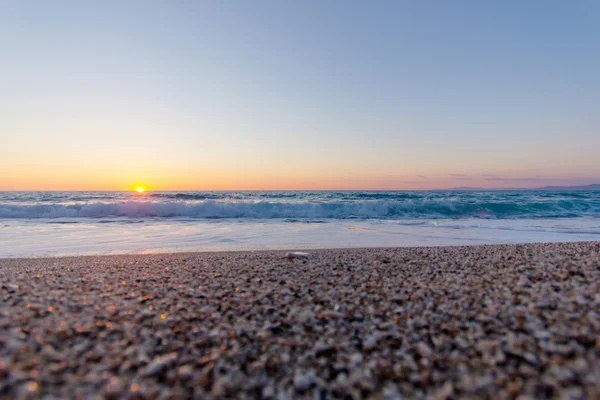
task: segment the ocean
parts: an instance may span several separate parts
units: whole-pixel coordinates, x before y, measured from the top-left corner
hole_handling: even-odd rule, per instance
[[[135,192],[0,192],[0,257],[21,257],[218,250],[300,249],[326,247],[421,246],[600,240],[600,192],[596,191],[508,191],[307,191],[145,192],[140,194]]]

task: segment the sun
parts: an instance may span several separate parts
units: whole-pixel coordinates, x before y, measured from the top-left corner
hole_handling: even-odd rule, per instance
[[[138,186],[134,189],[139,193],[143,193],[145,190],[145,188],[141,186]]]

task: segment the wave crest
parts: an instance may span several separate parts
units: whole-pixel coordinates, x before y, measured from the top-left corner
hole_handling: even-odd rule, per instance
[[[19,205],[0,202],[0,218],[63,218],[144,217],[167,218],[181,217],[196,218],[239,218],[268,219],[277,218],[310,219],[318,218],[341,219],[359,218],[368,219],[420,219],[461,218],[567,218],[587,216],[598,216],[600,212],[600,204],[583,200],[532,202],[469,202],[449,200],[406,200],[401,201],[371,200],[348,202],[305,202],[301,203],[261,201],[257,202],[227,202],[211,200],[196,202],[177,201],[173,202],[130,201],[110,203],[49,204]]]

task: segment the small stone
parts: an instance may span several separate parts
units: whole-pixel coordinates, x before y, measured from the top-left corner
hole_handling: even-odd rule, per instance
[[[384,387],[382,391],[383,399],[386,400],[403,400],[404,398],[398,391],[397,387],[393,384],[394,383],[388,382]]]
[[[227,378],[225,377],[220,377],[213,385],[211,392],[213,395],[218,397],[219,398],[223,398],[227,392]]]
[[[178,370],[178,377],[183,380],[190,380],[193,374],[193,367],[190,365],[183,365],[185,366],[181,366]]]
[[[528,352],[527,352],[523,354],[523,358],[530,364],[536,366],[538,366],[540,363],[539,359],[535,354]]]
[[[309,372],[310,373],[303,373],[297,372],[294,376],[293,382],[296,389],[297,390],[302,392],[307,390],[312,386],[313,380],[313,374]]]
[[[19,286],[14,284],[7,283],[3,285],[3,288],[9,293],[15,293],[19,288]]]
[[[143,373],[144,376],[152,376],[156,375],[160,373],[169,366],[174,363],[177,358],[177,353],[174,352],[157,358],[148,365],[145,369]]]
[[[371,335],[366,337],[363,343],[363,348],[368,351],[373,350],[377,345],[378,341],[378,337],[374,335]]]
[[[425,357],[429,357],[432,356],[433,352],[429,346],[425,343],[423,342],[419,342],[417,345],[417,347],[419,351],[420,354]]]
[[[487,376],[485,376],[480,378],[477,382],[476,387],[476,391],[481,392],[493,392],[495,391],[497,387],[492,378]]]
[[[308,259],[312,257],[313,256],[309,253],[303,252],[288,252],[287,254],[286,252],[285,258],[290,259],[288,260],[297,259]]]
[[[452,397],[454,390],[452,383],[453,382],[446,382],[435,394],[432,398],[439,400],[446,400],[452,398]]]
[[[275,395],[275,390],[273,386],[271,385],[266,385],[268,386],[264,386],[262,390],[262,397],[265,398],[273,398]]]
[[[582,390],[581,389],[576,387],[572,387],[564,390],[560,393],[560,399],[563,400],[582,400],[586,398]]]
[[[339,373],[336,377],[336,382],[339,386],[343,386],[342,387],[346,385],[348,380],[348,376],[346,373],[342,372],[343,373]]]
[[[317,344],[313,349],[316,358],[317,357],[329,357],[335,354],[336,353],[336,349],[335,347],[322,344]]]
[[[355,353],[350,356],[350,363],[353,365],[358,365],[363,362],[363,357],[361,353]]]
[[[528,287],[529,287],[531,283],[529,279],[527,277],[523,276],[521,277],[520,277],[517,283],[517,286],[521,288]]]
[[[552,335],[549,331],[545,330],[535,330],[534,333],[534,337],[538,339],[539,340],[546,340],[551,338],[552,336]]]
[[[109,379],[109,383],[106,387],[106,394],[111,397],[119,397],[123,390],[124,390],[124,386],[122,381],[118,378],[118,377],[114,376]]]
[[[561,385],[565,385],[571,382],[575,379],[576,376],[574,372],[570,369],[565,367],[553,366],[550,369],[550,373],[558,379],[558,381]]]

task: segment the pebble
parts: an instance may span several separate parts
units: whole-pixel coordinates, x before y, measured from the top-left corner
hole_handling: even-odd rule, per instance
[[[19,286],[13,284],[7,283],[2,286],[8,293],[15,293],[19,288]]]
[[[363,343],[363,348],[368,351],[375,349],[377,347],[378,337],[377,335],[370,335],[365,338],[365,339]]]
[[[288,252],[285,254],[285,258],[290,259],[309,259],[313,256],[309,253],[303,252]]]
[[[311,386],[313,382],[313,374],[311,373],[305,373],[297,372],[295,375],[293,380],[294,386],[298,391],[304,391],[308,390]]]
[[[164,370],[175,362],[178,356],[176,352],[172,352],[174,353],[167,354],[159,357],[152,361],[145,369],[143,373],[144,376],[153,376],[158,374]]]

